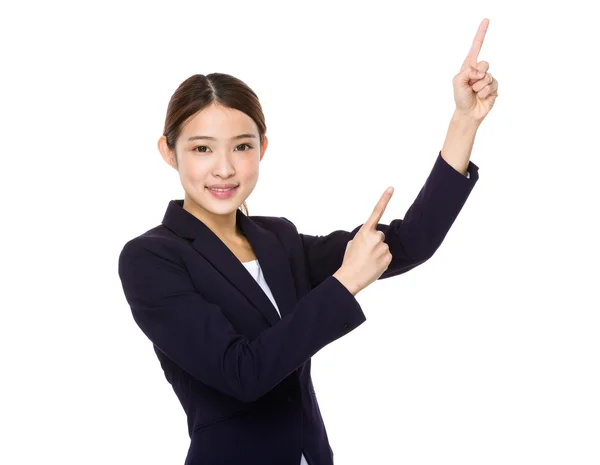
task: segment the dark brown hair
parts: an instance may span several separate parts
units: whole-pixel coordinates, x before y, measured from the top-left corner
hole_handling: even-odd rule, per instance
[[[181,83],[172,96],[168,105],[163,134],[166,138],[167,147],[175,153],[177,162],[177,155],[175,151],[175,144],[181,132],[181,128],[188,118],[210,105],[215,103],[241,111],[253,119],[258,128],[260,146],[262,147],[266,130],[266,125],[263,111],[257,96],[243,81],[230,75],[222,73],[212,73],[207,75],[197,74],[190,77]],[[240,207],[247,216],[248,210],[245,200]]]

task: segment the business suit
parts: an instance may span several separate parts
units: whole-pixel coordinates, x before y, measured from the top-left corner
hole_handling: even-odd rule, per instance
[[[310,375],[311,357],[323,347],[347,334],[365,321],[366,317],[356,299],[332,274],[341,266],[347,242],[353,238],[361,225],[350,231],[337,230],[325,236],[300,234],[293,223],[284,217],[246,216],[238,208],[236,215],[238,224],[252,246],[281,313],[281,319],[271,302],[239,260],[207,226],[181,207],[184,200],[171,200],[161,224],[126,243],[119,256],[119,275],[135,321],[151,341],[162,368],[186,412],[191,442],[185,464],[222,464],[299,465],[302,451],[311,465],[332,465],[333,457]],[[379,279],[385,279],[405,272],[428,260],[439,247],[478,179],[478,167],[470,161],[468,178],[452,168],[439,154],[425,183],[404,218],[376,226],[383,231],[393,259]]]

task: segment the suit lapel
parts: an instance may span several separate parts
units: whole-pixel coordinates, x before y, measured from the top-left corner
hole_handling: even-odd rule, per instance
[[[171,200],[163,219],[162,224],[180,236],[192,241],[191,246],[207,260],[235,287],[244,294],[251,304],[260,312],[272,326],[281,319],[271,301],[245,267],[227,246],[201,221],[183,208],[183,200]],[[263,273],[283,318],[292,311],[297,297],[290,265],[286,252],[277,236],[272,232],[260,225],[237,209],[236,220],[240,228],[250,243],[256,255]]]

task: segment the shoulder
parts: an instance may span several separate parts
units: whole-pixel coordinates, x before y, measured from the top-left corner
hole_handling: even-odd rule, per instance
[[[149,258],[162,259],[177,263],[183,263],[185,254],[190,250],[190,241],[179,236],[162,224],[152,228],[133,238],[128,240],[121,249],[119,256],[119,264],[126,260],[130,261],[140,258]],[[260,227],[272,232],[285,242],[297,240],[298,234],[296,227],[289,219],[282,217],[257,215],[247,217],[253,222]]]
[[[153,256],[158,259],[162,258],[171,261],[177,261],[186,247],[189,243],[184,239],[178,236],[162,224],[152,228],[133,238],[128,240],[122,248],[119,254],[119,264],[126,259],[133,259]]]

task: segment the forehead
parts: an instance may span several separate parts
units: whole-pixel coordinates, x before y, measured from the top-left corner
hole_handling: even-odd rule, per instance
[[[226,107],[214,104],[207,107],[193,115],[184,123],[181,134],[187,139],[188,136],[198,135],[202,135],[214,137],[218,139],[229,140],[230,138],[242,133],[254,133],[258,135],[258,128],[252,119],[246,114],[236,109]]]

